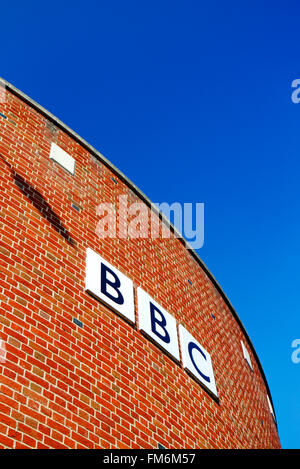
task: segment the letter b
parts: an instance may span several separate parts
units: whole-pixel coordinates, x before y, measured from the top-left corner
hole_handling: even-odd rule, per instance
[[[151,302],[150,303],[151,327],[152,332],[158,336],[162,341],[166,343],[170,343],[170,336],[166,328],[167,323],[165,318],[162,312]],[[158,313],[160,317],[160,319],[158,319],[156,313]],[[159,328],[159,330],[157,330],[157,329],[157,324]],[[160,330],[164,332],[161,334]]]
[[[148,295],[148,294],[138,286],[137,293],[139,328],[142,331],[174,358],[178,361],[180,361],[179,348],[177,330],[175,317],[173,316],[165,310]]]
[[[86,290],[105,304],[131,322],[135,323],[134,293],[132,280],[125,275],[109,263],[94,251],[89,248],[87,249],[86,268]]]
[[[120,291],[121,283],[117,275],[108,267],[103,263],[101,263],[101,292],[111,300],[120,305],[124,304],[124,299]],[[108,291],[108,287],[109,285],[111,291],[112,290],[117,294],[113,294]],[[108,275],[109,274],[113,279],[114,280],[109,280]]]

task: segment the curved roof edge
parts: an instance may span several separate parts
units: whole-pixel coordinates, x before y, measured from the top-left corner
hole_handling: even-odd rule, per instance
[[[277,422],[275,410],[271,394],[267,380],[258,356],[247,332],[242,322],[230,301],[213,275],[196,252],[183,237],[174,226],[167,218],[134,183],[130,180],[115,166],[104,156],[81,137],[74,131],[51,113],[14,86],[0,76],[0,87],[2,85],[28,104],[67,133],[105,165],[127,184],[132,191],[136,193],[143,201],[145,203],[157,212],[160,217],[170,228],[176,235],[176,236],[185,246],[204,271],[222,297],[234,316],[245,336],[258,365],[261,375],[263,379],[273,408],[275,419],[275,424],[277,429]]]

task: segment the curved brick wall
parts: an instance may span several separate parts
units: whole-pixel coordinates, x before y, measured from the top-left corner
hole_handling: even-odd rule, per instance
[[[280,444],[275,421],[268,402],[269,391],[260,363],[239,319],[223,293],[194,253],[178,239],[99,239],[95,231],[99,218],[96,212],[97,205],[103,201],[117,202],[119,194],[127,194],[129,202],[140,200],[141,194],[100,155],[52,116],[7,83],[5,97],[0,104],[0,335],[2,349],[0,360],[0,448],[156,448],[160,444],[168,448],[279,448]],[[86,253],[87,247],[96,252],[134,281],[135,302],[137,287],[141,287],[191,333],[211,355],[218,394],[217,400],[178,363],[141,332],[137,326],[126,321],[87,292],[85,288]],[[71,174],[49,157],[53,141],[76,160],[75,175]],[[250,355],[252,371],[244,357],[241,340]]]

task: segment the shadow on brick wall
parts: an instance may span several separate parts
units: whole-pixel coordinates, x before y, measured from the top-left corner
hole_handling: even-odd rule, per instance
[[[74,245],[76,244],[74,240],[68,230],[66,229],[58,215],[54,211],[46,200],[40,192],[32,186],[13,168],[11,164],[6,161],[4,157],[0,153],[0,158],[4,163],[10,170],[13,180],[15,184],[22,192],[31,203],[51,225],[69,244]]]

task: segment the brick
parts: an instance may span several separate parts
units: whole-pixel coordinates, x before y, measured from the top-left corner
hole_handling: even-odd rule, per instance
[[[167,448],[281,448],[278,434],[266,400],[267,388],[259,363],[229,304],[197,260],[179,239],[100,239],[95,231],[98,223],[97,206],[102,201],[117,202],[120,195],[128,194],[128,203],[140,201],[139,196],[128,183],[68,131],[54,123],[15,92],[11,93],[8,88],[8,99],[0,105],[0,112],[14,120],[0,119],[0,339],[6,342],[6,362],[0,365],[0,448],[156,448],[159,441]],[[96,251],[130,278],[136,287],[141,286],[211,353],[220,401],[214,400],[196,380],[139,331],[137,324],[130,324],[85,291],[85,260],[87,247]],[[75,174],[71,175],[49,158],[52,141],[76,160]],[[242,339],[250,355],[253,371],[246,365],[240,345]],[[82,329],[74,324],[73,317],[82,322]],[[72,202],[81,207],[80,213],[73,209]]]

